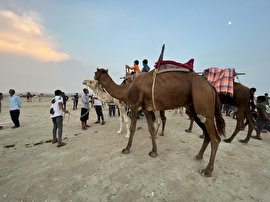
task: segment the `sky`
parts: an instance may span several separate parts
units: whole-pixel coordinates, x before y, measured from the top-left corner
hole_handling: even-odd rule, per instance
[[[235,68],[237,72],[246,74],[238,77],[237,81],[248,87],[253,87],[257,89],[256,95],[260,95],[270,91],[269,87],[270,75],[269,63],[270,57],[270,0],[264,0],[164,0],[139,0],[133,1],[123,0],[9,0],[0,0],[0,92],[7,93],[10,88],[14,88],[18,92],[53,93],[57,88],[67,93],[81,92],[84,87],[82,83],[84,79],[93,79],[96,69],[102,67],[108,70],[110,75],[116,83],[120,83],[125,73],[125,65],[133,65],[133,60],[139,60],[141,65],[143,59],[148,59],[151,69],[158,58],[163,44],[165,44],[164,60],[173,60],[183,63],[194,57],[194,71],[199,72],[211,67],[228,68]]]

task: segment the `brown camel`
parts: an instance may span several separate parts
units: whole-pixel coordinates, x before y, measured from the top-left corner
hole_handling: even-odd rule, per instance
[[[152,115],[154,111],[160,111],[189,105],[192,112],[194,113],[196,122],[200,122],[203,130],[206,134],[201,148],[199,152],[196,156],[196,159],[201,160],[210,141],[211,143],[211,153],[209,162],[205,169],[202,169],[200,173],[205,176],[211,177],[214,167],[214,163],[217,149],[221,139],[219,134],[223,135],[225,131],[225,122],[221,115],[220,104],[216,91],[207,81],[193,72],[165,72],[158,75],[153,71],[137,76],[132,83],[122,86],[116,84],[108,74],[108,70],[102,69],[98,69],[95,73],[94,79],[98,81],[114,98],[125,101],[131,109],[132,115],[131,119],[130,134],[129,140],[127,146],[121,152],[126,154],[130,153],[130,151],[136,126],[138,110],[140,106],[142,108],[148,123],[148,130],[151,135],[152,143],[152,151],[148,154],[152,157],[157,157],[157,147],[155,137],[156,136]],[[153,77],[156,74],[154,87],[153,85]]]
[[[159,134],[160,136],[164,136],[165,127],[167,118],[166,118],[164,109],[163,111],[159,111],[159,113],[156,112],[152,113],[152,117],[155,124],[156,122],[156,127],[155,125],[156,130],[156,134],[157,136],[159,129],[160,125],[162,122],[162,126],[161,131]],[[124,85],[132,83],[135,77],[133,76],[135,75],[130,74],[128,69],[128,72],[126,68],[126,76],[121,78],[124,78],[124,80],[121,85]],[[142,72],[138,73],[141,74],[145,74]],[[160,124],[160,119],[161,121],[161,123]]]
[[[228,138],[223,140],[225,141],[224,142],[230,143],[239,132],[239,131],[244,129],[244,121],[246,118],[246,122],[248,126],[248,130],[247,135],[245,139],[239,141],[243,143],[247,143],[250,139],[253,129],[254,131],[255,125],[254,120],[251,113],[249,101],[250,99],[250,93],[249,88],[239,83],[235,82],[234,83],[234,93],[233,97],[229,97],[229,96],[223,94],[219,94],[219,97],[222,104],[228,104],[232,106],[236,112],[236,118],[237,122],[235,130],[232,135]],[[191,132],[193,125],[193,118],[191,118],[190,125],[186,132]]]

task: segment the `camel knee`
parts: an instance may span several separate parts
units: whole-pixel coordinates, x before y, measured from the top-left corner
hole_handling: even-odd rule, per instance
[[[205,115],[197,114],[199,115],[197,115],[201,122],[204,123],[206,122],[206,118]]]

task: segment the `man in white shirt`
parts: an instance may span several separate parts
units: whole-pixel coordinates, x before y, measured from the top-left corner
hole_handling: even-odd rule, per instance
[[[105,124],[102,108],[102,104],[101,100],[100,100],[96,97],[94,97],[94,102],[93,104],[95,108],[97,116],[97,121],[94,123],[96,124],[100,123],[100,119],[102,120],[101,125],[104,125]]]
[[[52,143],[58,143],[57,146],[57,147],[61,147],[65,145],[64,141],[63,143],[62,140],[63,121],[64,112],[65,113],[69,113],[68,111],[64,109],[63,101],[62,92],[61,90],[56,90],[55,92],[55,96],[51,102],[52,103],[51,106],[50,112],[53,124],[53,129],[52,134],[53,132],[53,138]]]
[[[82,97],[81,114],[80,121],[81,119],[82,129],[84,130],[88,129],[86,128],[89,127],[91,126],[87,125],[87,121],[89,118],[90,105],[89,104],[89,92],[87,88],[84,88],[83,90]]]

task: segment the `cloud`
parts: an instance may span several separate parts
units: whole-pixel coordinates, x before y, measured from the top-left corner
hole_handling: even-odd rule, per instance
[[[26,55],[41,61],[49,61],[56,62],[68,60],[70,59],[70,56],[67,54],[56,50],[56,43],[47,35],[46,31],[40,22],[39,16],[35,13],[31,12],[18,15],[13,12],[8,10],[0,11],[0,52],[20,54]]]

